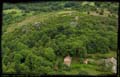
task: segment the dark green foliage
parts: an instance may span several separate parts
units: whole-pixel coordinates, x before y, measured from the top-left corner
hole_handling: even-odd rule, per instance
[[[17,13],[13,11],[13,12],[6,14],[3,13],[3,18],[4,22],[3,20],[3,25],[9,25],[9,24],[22,21],[25,17],[26,15],[27,14],[23,12],[21,15],[12,16]],[[7,23],[6,24],[6,22],[7,22]]]
[[[72,10],[87,11],[91,11],[89,10],[95,11],[97,7],[98,8],[102,8],[101,9],[107,8],[110,12],[115,13],[117,14],[118,12],[118,5],[119,5],[116,1],[115,3],[111,2],[113,3],[109,2],[104,2],[106,3],[102,2],[92,2],[95,3],[95,6],[90,6],[90,4],[89,3],[83,6],[83,5],[81,4],[85,2],[77,1],[67,1],[61,2],[57,1],[55,2],[44,2],[38,3],[32,4],[34,3],[29,3],[25,4],[25,3],[14,4],[14,5],[9,3],[5,4],[4,5],[3,9],[20,8],[18,9],[25,10],[26,13],[27,11],[27,13],[31,11],[35,11],[39,13],[40,12],[47,12],[60,10],[65,8],[69,8],[67,7],[74,9]]]
[[[10,13],[6,14],[3,13],[3,25],[2,44],[2,56],[3,72],[22,73],[28,73],[49,74],[55,73],[64,74],[63,70],[67,71],[71,71],[71,68],[64,65],[63,63],[63,59],[60,60],[56,59],[60,57],[63,58],[68,55],[72,57],[76,57],[80,58],[80,62],[78,63],[82,64],[84,60],[84,58],[87,58],[87,54],[101,53],[105,53],[115,51],[117,50],[117,34],[118,22],[116,17],[109,17],[95,16],[91,16],[90,13],[92,11],[96,11],[96,7],[100,8],[101,9],[106,8],[112,11],[116,11],[114,13],[118,12],[117,11],[117,3],[111,4],[112,3],[107,3],[107,4],[95,2],[95,6],[90,6],[89,4],[83,5],[82,6],[82,2],[66,1],[68,2],[46,2],[38,3],[32,4],[34,3],[22,4],[5,4],[3,9],[5,10],[14,8],[22,10],[21,14],[17,16],[13,16],[17,13],[14,11]],[[25,17],[26,18],[30,16],[28,14],[32,12],[33,10],[35,13],[31,15],[35,15],[36,21],[41,21],[40,28],[34,26],[32,22],[32,21],[26,24],[24,21]],[[70,17],[67,13],[66,16],[62,16],[62,14],[57,14],[57,12],[65,10],[66,8],[72,10],[76,10],[77,12],[73,13]],[[54,65],[58,66],[59,70],[57,71],[54,70]],[[45,17],[37,18],[37,14],[39,17],[39,13],[44,16],[45,14]],[[80,74],[88,74],[88,73],[84,71],[80,71],[79,75]],[[20,25],[16,23],[21,23],[22,19],[25,25]],[[74,20],[77,15],[80,18],[76,21]],[[46,15],[53,12],[51,11],[55,11],[55,12],[52,16],[52,14],[48,15]],[[89,14],[82,14],[81,12],[86,12]],[[76,24],[71,25],[71,22],[75,22]],[[15,29],[11,32],[8,31],[12,29]],[[110,9],[111,8],[113,4],[114,8]],[[46,21],[41,19],[46,18]],[[104,13],[102,10],[100,14]],[[29,19],[25,21],[29,21]]]

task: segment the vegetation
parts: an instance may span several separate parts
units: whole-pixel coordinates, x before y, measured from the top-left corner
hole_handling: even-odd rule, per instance
[[[51,74],[78,74],[93,75],[108,74],[112,73],[108,71],[104,72],[100,69],[103,67],[98,67],[100,66],[95,63],[87,64],[87,65],[80,62],[86,58],[91,58],[97,60],[103,58],[112,57],[112,56],[116,57],[117,46],[117,42],[118,20],[117,16],[118,10],[118,3],[106,2],[80,2],[62,1],[60,2],[52,2],[30,3],[27,4],[23,3],[19,3],[15,4],[9,3],[5,3],[3,6],[3,16],[2,37],[2,64],[3,72],[6,73],[24,73]],[[73,57],[71,66],[70,67],[66,67],[63,63],[63,61],[64,57],[68,55],[68,54]],[[103,15],[106,13],[102,11],[98,11],[97,10],[97,9],[101,10],[102,9],[107,9],[113,15],[109,16]],[[99,15],[91,15],[91,12],[95,12],[97,11]],[[56,64],[58,67],[57,72],[54,68]]]

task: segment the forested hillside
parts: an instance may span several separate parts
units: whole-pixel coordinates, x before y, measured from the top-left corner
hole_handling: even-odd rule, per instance
[[[4,3],[3,8],[3,14],[2,37],[2,65],[3,73],[21,73],[54,74],[78,74],[93,75],[108,74],[112,74],[112,72],[107,69],[108,70],[104,69],[104,65],[100,65],[96,63],[99,59],[103,59],[111,57],[115,57],[116,59],[117,47],[117,43],[118,21],[118,3],[110,2],[80,2],[74,1],[76,2],[68,1],[59,2],[52,2],[30,3],[18,3],[14,4],[10,3]],[[68,55],[72,57],[71,67],[67,67],[63,62],[65,56],[67,56]],[[92,59],[96,62],[92,62],[87,64],[87,65],[83,63],[84,59]]]

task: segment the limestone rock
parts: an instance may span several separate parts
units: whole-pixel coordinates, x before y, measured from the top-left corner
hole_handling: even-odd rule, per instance
[[[73,22],[73,21],[69,24],[73,27],[77,26],[77,22]]]
[[[105,59],[105,66],[106,68],[110,68],[113,73],[116,73],[117,71],[117,60],[113,57],[111,58]]]
[[[82,62],[85,64],[88,64],[88,59],[86,59]]]
[[[41,22],[35,22],[33,25],[35,28],[40,29],[41,24],[42,26]]]

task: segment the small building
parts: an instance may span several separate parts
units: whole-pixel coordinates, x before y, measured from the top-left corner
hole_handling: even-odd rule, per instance
[[[111,61],[113,65],[117,65],[117,60],[113,57],[111,57],[110,60]]]
[[[71,62],[71,58],[72,59],[70,56],[66,56],[64,59],[64,63],[65,65],[70,66]]]
[[[71,22],[70,23],[71,28],[72,27],[76,27],[78,23],[74,21],[73,21]]]
[[[39,28],[43,25],[42,24],[41,22],[36,22],[32,25],[37,29],[41,29]]]
[[[115,65],[112,66],[112,71],[113,73],[117,73],[117,66]]]
[[[86,59],[82,62],[85,64],[88,64],[88,59]]]

